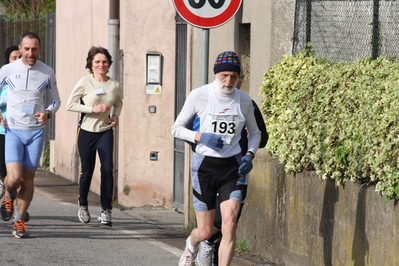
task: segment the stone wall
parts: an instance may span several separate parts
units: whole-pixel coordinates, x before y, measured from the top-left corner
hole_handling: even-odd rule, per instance
[[[399,265],[399,257],[398,253],[399,243],[399,212],[394,202],[386,202],[384,198],[374,191],[376,187],[351,183],[337,187],[332,180],[323,181],[313,172],[305,172],[293,175],[285,174],[283,167],[277,160],[266,155],[255,160],[256,165],[255,172],[251,172],[248,196],[238,228],[238,237],[247,241],[252,254],[259,255],[279,265],[311,266],[318,265]]]

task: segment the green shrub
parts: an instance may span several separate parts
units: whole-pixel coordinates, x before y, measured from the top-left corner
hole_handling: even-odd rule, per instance
[[[50,164],[50,147],[49,143],[46,143],[46,144],[43,150],[43,158],[41,167],[47,169],[49,168]]]
[[[399,198],[399,170],[398,166],[399,130],[398,124],[399,112],[399,60],[379,56],[376,60],[365,58],[349,63],[338,63],[328,59],[316,57],[310,47],[307,48],[292,56],[284,56],[280,62],[265,73],[261,89],[264,99],[262,107],[270,137],[267,147],[268,152],[285,164],[286,171],[290,173],[306,170],[315,170],[322,179],[331,178],[339,185],[348,181],[375,184],[376,191],[380,192],[388,200]]]

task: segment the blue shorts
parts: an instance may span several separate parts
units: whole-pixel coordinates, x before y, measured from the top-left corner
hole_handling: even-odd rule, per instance
[[[238,175],[238,169],[241,156],[240,154],[229,158],[217,158],[205,156],[194,153],[193,156],[191,168],[192,177],[193,197],[194,195],[193,203],[195,211],[200,212],[215,209],[216,201],[216,197],[219,197],[220,202],[231,199],[241,202],[243,199],[243,190],[246,185],[246,177]]]
[[[43,147],[44,139],[44,128],[39,129],[35,130],[21,130],[11,129],[7,128],[5,136],[5,156],[6,164],[14,162],[20,163],[26,168],[33,169],[37,169],[41,156]]]

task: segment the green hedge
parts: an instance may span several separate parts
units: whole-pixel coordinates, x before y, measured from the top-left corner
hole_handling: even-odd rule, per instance
[[[316,57],[308,47],[294,56],[284,56],[280,62],[265,73],[261,89],[264,99],[262,107],[270,137],[267,148],[271,155],[278,157],[285,165],[286,171],[290,173],[306,170],[315,170],[322,179],[331,178],[339,185],[348,181],[375,184],[375,188],[388,200],[399,199],[399,170],[398,166],[399,130],[398,122],[399,114],[399,60],[383,57],[373,60],[365,58],[349,63],[338,63],[328,59]]]

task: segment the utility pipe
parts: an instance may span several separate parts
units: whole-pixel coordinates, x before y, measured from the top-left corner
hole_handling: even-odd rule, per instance
[[[120,47],[119,38],[119,27],[120,23],[119,19],[120,9],[120,4],[119,0],[110,0],[109,3],[108,38],[108,50],[112,58],[113,62],[109,70],[108,74],[112,79],[118,80],[119,66],[119,45]],[[113,155],[114,169],[113,173],[114,179],[113,200],[117,198],[118,192],[118,182],[119,148],[119,130],[117,126],[114,130],[114,148]]]
[[[108,49],[113,59],[113,63],[109,71],[109,76],[116,80],[117,80],[118,69],[119,63],[119,27],[120,23],[119,16],[119,11],[120,5],[119,0],[110,0],[109,4],[108,37]]]

